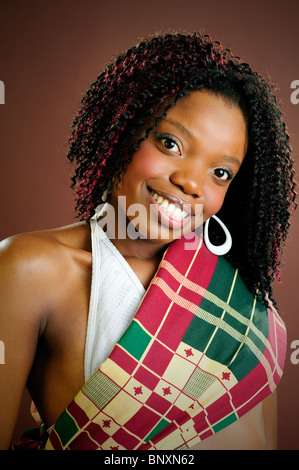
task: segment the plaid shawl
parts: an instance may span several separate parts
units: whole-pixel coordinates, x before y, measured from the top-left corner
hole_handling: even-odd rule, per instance
[[[231,424],[272,393],[281,377],[286,351],[286,333],[284,324],[274,309],[267,309],[248,291],[236,270],[222,258],[211,254],[198,238],[197,248],[185,250],[183,238],[172,243],[166,252],[156,273],[131,324],[114,348],[112,352],[61,415],[50,433],[44,449],[155,450],[181,450],[190,448],[202,440]]]

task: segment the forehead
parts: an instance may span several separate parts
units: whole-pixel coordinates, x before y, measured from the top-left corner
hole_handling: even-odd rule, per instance
[[[236,125],[239,124],[241,131],[244,131],[244,126],[246,130],[246,119],[240,107],[227,98],[217,93],[217,94],[212,91],[206,90],[201,90],[199,91],[194,91],[190,93],[185,97],[179,100],[178,103],[167,111],[167,117],[176,116],[181,117],[185,122],[189,122],[191,126],[196,125],[196,120],[199,119],[198,124],[204,119],[213,120],[217,125],[223,118],[225,119],[229,117],[234,120]]]
[[[169,109],[166,116],[159,124],[164,127],[172,128],[188,139],[193,139],[193,142],[200,141],[202,145],[207,144],[209,148],[218,147],[231,153],[236,153],[240,158],[245,155],[247,147],[247,125],[245,117],[242,111],[238,106],[222,96],[205,90],[194,91],[179,101],[173,108]]]

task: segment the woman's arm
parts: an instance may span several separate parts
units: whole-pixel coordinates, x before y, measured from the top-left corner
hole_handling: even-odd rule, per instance
[[[38,243],[33,242],[30,236],[22,235],[3,241],[0,245],[0,339],[4,345],[4,357],[0,366],[0,449],[8,449],[11,441],[23,393],[29,373],[33,363],[42,321],[42,313],[44,306],[43,294],[44,290],[42,278],[39,274],[40,268],[37,253]]]
[[[263,401],[263,410],[264,426],[266,446],[266,450],[277,450],[277,394],[276,389],[272,394]]]

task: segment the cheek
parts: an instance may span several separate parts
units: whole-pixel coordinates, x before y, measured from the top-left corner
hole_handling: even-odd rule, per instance
[[[117,195],[124,195],[133,194],[137,195],[142,187],[151,179],[154,179],[163,173],[163,164],[161,164],[161,158],[158,151],[144,142],[140,150],[135,153],[125,172],[121,177],[121,181],[116,192]]]
[[[227,191],[223,189],[216,192],[212,192],[206,200],[206,202],[204,205],[204,221],[211,217],[213,215],[217,214],[217,213],[221,208],[225,198],[226,192]]]
[[[147,142],[144,142],[139,151],[134,154],[131,164],[138,179],[143,180],[154,178],[160,174],[165,172],[165,166],[163,163],[160,152]]]

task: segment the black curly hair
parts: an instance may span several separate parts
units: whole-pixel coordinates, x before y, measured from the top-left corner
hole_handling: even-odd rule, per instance
[[[279,273],[280,255],[288,233],[290,216],[295,207],[295,186],[293,164],[288,136],[280,108],[270,85],[248,65],[208,36],[197,33],[192,34],[174,33],[149,37],[113,60],[91,85],[82,100],[81,107],[73,122],[68,155],[70,162],[76,164],[75,173],[72,179],[72,187],[76,188],[76,216],[88,222],[113,177],[120,177],[140,145],[166,114],[168,109],[194,90],[206,89],[224,97],[241,108],[247,121],[248,129],[248,152],[240,170],[230,186],[219,214],[233,235],[233,247],[226,257],[233,266],[237,267],[249,290],[254,293],[258,288],[262,299],[268,298],[276,305],[272,295],[272,282]],[[221,235],[215,228],[214,243],[220,241]]]

